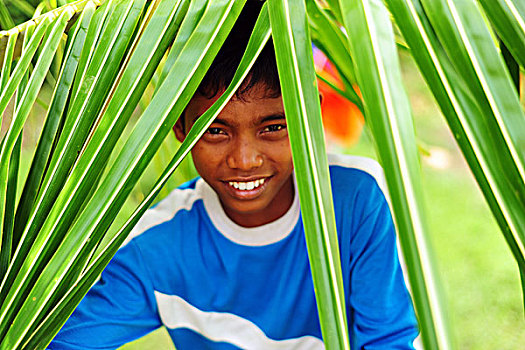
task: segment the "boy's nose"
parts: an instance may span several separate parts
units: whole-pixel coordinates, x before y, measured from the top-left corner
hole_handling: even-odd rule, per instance
[[[262,166],[263,162],[263,157],[260,153],[256,148],[249,144],[243,143],[245,144],[238,144],[233,146],[226,160],[228,167],[233,169],[237,169],[246,171],[254,169]]]

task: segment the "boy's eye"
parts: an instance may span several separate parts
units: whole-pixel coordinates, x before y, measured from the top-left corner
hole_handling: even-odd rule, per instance
[[[213,135],[216,135],[225,134],[225,133],[221,128],[215,127],[211,127],[207,129],[206,133]]]
[[[280,131],[286,128],[286,125],[282,124],[273,124],[265,127],[263,131],[266,132],[275,132]]]

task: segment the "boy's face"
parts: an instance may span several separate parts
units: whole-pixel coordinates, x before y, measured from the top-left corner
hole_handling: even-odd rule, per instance
[[[192,150],[192,156],[197,171],[218,195],[226,214],[239,225],[247,227],[259,226],[277,219],[287,211],[293,202],[294,190],[292,176],[293,166],[283,105],[281,97],[273,98],[266,97],[264,85],[258,84],[239,99],[234,97],[225,107]],[[192,98],[184,114],[184,126],[179,119],[174,129],[178,140],[182,141],[196,119],[206,111],[218,97],[210,99],[198,94]]]

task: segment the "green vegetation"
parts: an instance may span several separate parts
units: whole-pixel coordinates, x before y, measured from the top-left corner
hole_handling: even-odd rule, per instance
[[[396,47],[406,45],[436,100],[521,271],[525,275],[525,116],[514,85],[525,62],[525,8],[519,0],[388,0],[388,10],[381,0],[327,0],[324,7],[314,0],[267,0],[238,71],[224,95],[199,119],[175,154],[157,172],[162,174],[144,194],[129,212],[121,211],[136,186],[200,82],[246,2],[242,0],[108,0],[102,3],[85,0],[55,10],[0,35],[1,71],[0,113],[14,107],[11,119],[4,115],[0,161],[0,349],[44,348],[98,276],[145,210],[151,205],[177,167],[244,78],[271,32],[274,40],[296,172],[302,173],[297,182],[304,211],[306,235],[325,345],[332,350],[349,348],[341,290],[341,278],[325,152],[310,39],[333,61],[342,78],[344,94],[364,111],[371,139],[364,138],[356,153],[375,151],[385,170],[395,217],[425,348],[450,349],[446,311],[441,305],[440,277],[435,271],[458,255],[467,260],[478,248],[486,253],[473,266],[494,267],[486,250],[472,244],[496,231],[485,206],[477,207],[480,197],[463,175],[454,172],[465,167],[456,155],[445,172],[421,176],[418,147],[430,153],[432,165],[441,164],[453,139],[443,132],[425,128],[435,120],[417,112],[418,137],[416,141],[408,96],[404,91],[401,70]],[[20,156],[22,129],[29,129],[30,114],[45,81],[54,88],[51,99],[40,98],[45,124],[35,137],[39,141],[26,179],[22,170],[32,157]],[[446,177],[447,190],[460,197],[445,197],[445,219],[426,221],[424,190],[437,195],[426,199],[429,210],[448,192],[441,188]],[[469,233],[465,251],[443,250],[443,243],[459,242],[463,229]],[[465,313],[452,317],[457,331],[468,333],[469,326],[458,326],[475,312],[467,306]],[[465,295],[454,290],[468,279],[458,278],[445,283],[447,294]],[[10,25],[4,7],[0,6],[0,25]],[[479,336],[460,343],[476,348]],[[470,270],[459,270],[457,260],[453,269],[470,276]],[[403,39],[395,35],[392,18]],[[429,241],[440,247],[433,254]],[[477,224],[468,229],[454,224]],[[146,90],[151,98],[141,99]]]

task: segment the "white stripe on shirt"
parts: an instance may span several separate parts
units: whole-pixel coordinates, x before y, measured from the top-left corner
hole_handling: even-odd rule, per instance
[[[169,329],[184,328],[189,329],[213,341],[230,343],[242,349],[281,350],[287,349],[288,350],[296,349],[301,350],[320,350],[324,349],[323,341],[313,336],[304,336],[296,338],[281,340],[275,340],[268,337],[257,325],[250,321],[237,315],[231,313],[221,312],[203,311],[190,304],[179,296],[164,294],[155,290],[155,296],[157,301],[160,317],[164,325]]]
[[[136,237],[153,227],[161,224],[170,220],[181,210],[190,210],[196,201],[202,198],[202,193],[195,189],[190,188],[186,189],[174,189],[167,197],[160,201],[156,207],[146,211],[130,233],[122,245],[123,246]],[[202,179],[197,180],[202,182]]]

